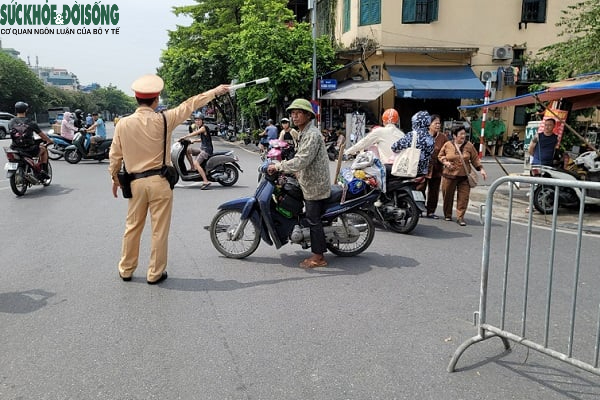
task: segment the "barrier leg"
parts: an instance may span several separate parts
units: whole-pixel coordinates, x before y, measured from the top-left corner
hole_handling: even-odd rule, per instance
[[[447,372],[454,372],[457,363],[459,359],[466,350],[467,348],[476,343],[481,342],[490,338],[495,337],[499,337],[502,341],[504,345],[505,351],[510,351],[511,349],[509,340],[503,337],[496,334],[490,333],[485,333],[484,336],[479,335],[472,337],[461,344],[456,350],[447,368]]]

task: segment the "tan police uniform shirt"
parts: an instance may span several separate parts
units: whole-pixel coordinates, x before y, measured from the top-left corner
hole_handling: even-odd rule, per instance
[[[141,106],[136,109],[135,113],[120,120],[115,129],[109,157],[110,161],[109,170],[113,183],[118,184],[117,174],[121,168],[122,161],[124,161],[128,172],[133,173],[138,173],[150,170],[158,169],[162,167],[163,152],[165,147],[164,139],[163,116],[147,106]],[[170,153],[172,130],[188,118],[193,111],[205,105],[216,97],[214,89],[190,98],[178,106],[164,112],[167,120],[166,156],[165,160],[167,165],[171,165]]]

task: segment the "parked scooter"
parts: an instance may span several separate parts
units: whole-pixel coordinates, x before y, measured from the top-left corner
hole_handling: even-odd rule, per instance
[[[96,145],[96,152],[91,154],[89,152],[91,141],[91,134],[85,132],[80,130],[75,135],[70,146],[66,147],[64,154],[64,157],[67,162],[71,164],[78,164],[82,159],[89,160],[89,159],[101,161],[109,158],[109,154],[112,143],[112,139],[106,139]]]
[[[400,178],[387,173],[386,176],[386,193],[382,192],[378,199],[370,210],[372,217],[378,221],[388,229],[398,233],[407,234],[414,230],[418,223],[422,212],[426,212],[425,197],[421,191],[416,190],[416,186],[424,180],[424,177],[408,178]]]
[[[339,152],[337,148],[336,147],[337,142],[335,141],[331,141],[325,143],[327,154],[330,161],[334,161],[337,159]]]
[[[47,146],[48,153],[48,157],[52,160],[58,160],[64,156],[65,151],[68,146],[72,145],[72,141],[60,135],[55,134],[53,129],[51,129],[47,132],[47,136],[51,138],[53,143]]]
[[[524,152],[524,141],[520,140],[518,132],[513,132],[511,136],[508,140],[503,147],[503,155],[509,157],[513,157],[515,156],[519,158],[523,158],[525,153]]]
[[[567,169],[560,169],[547,166],[536,165],[532,166],[530,172],[532,176],[569,180],[582,180],[600,182],[600,152],[592,151],[588,151],[580,155],[568,164]],[[555,186],[538,185],[534,191],[533,206],[541,213],[545,214],[552,213],[554,208]],[[559,188],[559,206],[570,207],[575,208],[579,206],[582,195],[581,189],[565,187]],[[586,190],[585,204],[596,204],[600,205],[600,190]]]
[[[365,180],[371,185],[376,185],[381,189],[385,183],[385,191],[382,190],[377,200],[366,210],[373,219],[382,224],[385,228],[398,233],[407,234],[416,228],[422,212],[426,212],[425,198],[422,192],[416,189],[417,185],[423,181],[425,177],[407,178],[397,177],[391,174],[391,164],[382,164],[372,151],[367,151],[358,154],[352,164],[351,168],[343,168],[338,176],[339,181],[351,187],[355,183],[361,184]]]
[[[225,151],[221,152],[216,152],[200,165],[204,170],[209,181],[217,182],[223,186],[231,186],[235,184],[239,177],[239,172],[244,172],[238,163],[239,159],[235,155],[233,151]],[[172,145],[171,150],[171,160],[174,167],[175,167],[183,181],[202,181],[202,177],[197,171],[189,170],[185,163],[186,158],[187,148],[191,145],[191,141],[187,139],[181,139]]]
[[[209,227],[212,245],[225,257],[241,259],[250,256],[258,247],[261,240],[269,245],[273,245],[278,249],[288,242],[301,245],[305,249],[310,248],[310,230],[303,211],[303,201],[300,188],[294,178],[279,173],[270,176],[266,174],[267,162],[263,166],[264,179],[260,180],[254,196],[237,199],[221,204]],[[339,185],[334,185],[322,218],[328,250],[339,256],[349,257],[360,254],[368,248],[374,237],[375,230],[372,220],[363,209],[376,200],[379,195],[379,190],[373,189],[355,198],[342,200],[343,191]]]
[[[47,171],[43,174],[40,161],[38,157],[31,157],[19,151],[8,147],[3,147],[8,161],[5,165],[5,169],[7,172],[6,177],[9,179],[11,188],[14,194],[18,196],[23,196],[29,187],[35,185],[49,186],[52,180],[52,168],[50,162],[47,163]],[[36,140],[41,142],[41,139]]]

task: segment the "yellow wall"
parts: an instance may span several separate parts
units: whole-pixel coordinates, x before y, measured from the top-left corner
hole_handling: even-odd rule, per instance
[[[511,65],[511,60],[496,61],[492,59],[493,48],[506,45],[526,49],[524,53],[526,57],[535,57],[541,48],[563,39],[557,36],[562,28],[555,26],[566,7],[575,4],[579,0],[547,0],[546,23],[529,23],[520,27],[522,0],[439,0],[438,20],[428,24],[402,24],[402,0],[381,0],[381,24],[358,27],[360,0],[351,0],[351,29],[347,32],[342,32],[343,0],[337,0],[337,6],[335,35],[337,42],[347,47],[358,37],[373,39],[379,44],[380,51],[366,60],[367,66],[376,65],[442,65],[470,64],[476,75],[485,70],[496,70],[501,66]],[[443,54],[430,52],[424,55],[421,50],[414,53],[399,52],[398,48],[418,48],[477,49],[473,54]],[[507,108],[496,114],[507,123],[508,133],[512,130],[513,108]],[[516,86],[504,86],[503,90],[496,93],[496,99],[512,97],[516,94]],[[394,105],[394,95],[392,90],[383,97],[384,108]],[[389,74],[383,70],[382,79],[390,80]]]

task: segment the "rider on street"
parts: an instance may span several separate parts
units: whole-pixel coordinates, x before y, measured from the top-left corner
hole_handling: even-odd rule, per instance
[[[12,118],[9,124],[9,131],[11,136],[12,142],[10,147],[23,153],[30,157],[39,157],[42,169],[40,177],[44,179],[50,178],[47,174],[48,168],[48,157],[46,147],[42,146],[35,142],[34,133],[36,133],[44,140],[46,144],[54,143],[39,127],[35,122],[26,117],[26,113],[29,107],[27,103],[20,101],[15,104],[15,109],[16,117]]]

